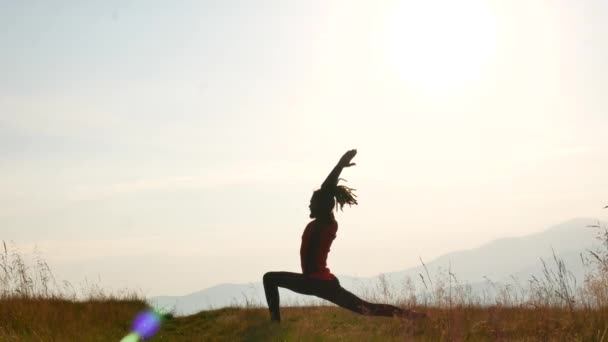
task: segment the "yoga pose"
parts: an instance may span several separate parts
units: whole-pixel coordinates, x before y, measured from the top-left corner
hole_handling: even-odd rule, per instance
[[[263,275],[263,283],[271,320],[280,322],[279,296],[278,287],[283,287],[298,293],[317,296],[345,308],[360,314],[379,316],[398,316],[413,319],[424,317],[424,314],[409,310],[405,310],[391,305],[370,303],[361,299],[342,287],[337,279],[330,271],[326,264],[327,256],[333,241],[336,237],[338,226],[333,213],[336,201],[342,211],[344,204],[357,205],[356,196],[351,188],[338,184],[340,174],[343,168],[355,165],[351,162],[357,152],[354,148],[346,152],[324,182],[319,190],[314,191],[309,205],[311,222],[307,225],[303,233],[300,251],[302,273],[282,272],[269,272]]]

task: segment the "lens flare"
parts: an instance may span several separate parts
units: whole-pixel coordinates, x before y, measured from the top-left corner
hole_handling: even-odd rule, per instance
[[[152,337],[158,330],[162,322],[163,315],[158,312],[151,310],[146,310],[138,313],[133,320],[131,324],[131,332],[123,338],[120,342],[137,342],[141,339],[146,339]]]
[[[158,330],[161,322],[161,318],[159,314],[153,311],[143,311],[138,314],[133,321],[131,327],[132,331],[138,334],[142,338],[148,338],[155,334]]]

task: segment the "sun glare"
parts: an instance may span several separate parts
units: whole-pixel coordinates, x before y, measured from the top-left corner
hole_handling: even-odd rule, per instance
[[[381,41],[383,42],[382,50],[390,71],[409,87],[423,91],[434,97],[438,95],[444,96],[465,91],[482,77],[495,52],[497,43],[497,33],[496,16],[483,0],[465,0],[461,1],[445,0],[427,0],[421,1],[405,0],[396,2],[389,7],[385,18]]]

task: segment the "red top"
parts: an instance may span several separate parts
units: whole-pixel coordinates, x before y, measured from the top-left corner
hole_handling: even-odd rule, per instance
[[[335,220],[328,222],[321,222],[317,220],[312,220],[306,227],[303,233],[300,251],[302,274],[317,278],[331,280],[334,276],[327,267],[326,261],[332,243],[336,236],[338,225]]]

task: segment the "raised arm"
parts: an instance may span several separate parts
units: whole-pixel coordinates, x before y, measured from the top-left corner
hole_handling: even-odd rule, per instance
[[[320,189],[329,189],[333,187],[337,186],[339,178],[343,168],[353,166],[357,164],[351,162],[351,161],[357,153],[357,149],[353,149],[346,152],[342,157],[323,183]]]

